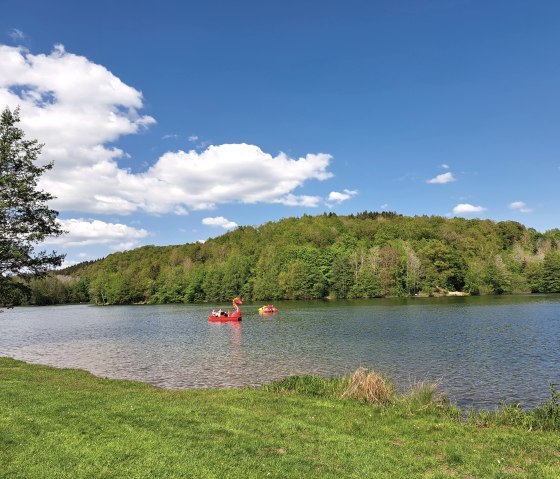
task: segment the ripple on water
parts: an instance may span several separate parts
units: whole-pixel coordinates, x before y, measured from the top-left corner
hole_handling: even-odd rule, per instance
[[[361,365],[384,372],[402,387],[417,381],[439,381],[451,398],[464,406],[495,407],[505,400],[532,406],[548,398],[550,382],[560,383],[560,300],[559,296],[538,297],[462,298],[427,300],[380,300],[348,302],[298,302],[281,304],[281,313],[268,319],[256,314],[257,306],[246,305],[243,323],[207,323],[207,307],[189,305],[98,307],[84,305],[38,308],[17,308],[0,314],[0,355],[37,363],[84,369],[100,376],[140,380],[164,388],[216,388],[263,384],[292,374],[315,374],[325,376],[349,374]]]

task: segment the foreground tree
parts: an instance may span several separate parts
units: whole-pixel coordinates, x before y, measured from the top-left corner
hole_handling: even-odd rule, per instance
[[[51,194],[38,189],[37,184],[40,177],[44,172],[52,168],[52,162],[41,166],[35,165],[43,147],[35,140],[26,140],[24,131],[16,126],[19,121],[19,109],[12,111],[8,107],[1,113],[0,122],[0,306],[12,306],[26,285],[22,281],[34,276],[43,276],[51,268],[60,265],[64,257],[54,252],[48,253],[44,251],[35,253],[34,246],[49,237],[62,235],[63,231],[56,221],[58,213],[48,207],[48,201],[54,198]],[[20,281],[15,280],[16,275]]]

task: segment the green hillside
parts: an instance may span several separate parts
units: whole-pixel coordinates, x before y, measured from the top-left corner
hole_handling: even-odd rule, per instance
[[[99,304],[218,302],[240,296],[247,300],[343,298],[364,298],[442,294],[453,291],[475,294],[497,294],[539,292],[560,292],[560,229],[541,233],[514,221],[497,222],[486,220],[429,216],[409,217],[391,213],[362,212],[356,215],[338,216],[333,213],[284,219],[257,227],[245,226],[206,242],[165,247],[147,246],[130,251],[112,254],[101,260],[76,265],[31,284],[31,294],[21,300],[34,304],[87,301]]]

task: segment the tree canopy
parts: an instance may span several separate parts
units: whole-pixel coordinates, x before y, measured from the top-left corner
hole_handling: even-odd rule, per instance
[[[246,300],[264,301],[284,299],[363,298],[446,294],[449,290],[472,294],[498,294],[540,292],[560,292],[560,235],[556,229],[542,234],[517,222],[426,216],[409,217],[389,212],[364,212],[356,215],[338,216],[333,213],[284,219],[257,227],[245,226],[205,242],[164,247],[146,246],[130,251],[112,254],[101,260],[73,266],[31,284],[32,293],[28,301],[35,304],[78,301],[89,301],[100,304],[208,302],[228,301],[239,294]]]
[[[20,121],[18,109],[12,111],[5,107],[0,118],[0,306],[9,306],[15,302],[25,287],[24,283],[14,280],[14,275],[21,279],[44,276],[50,268],[60,265],[64,257],[54,252],[49,253],[45,251],[35,252],[35,246],[50,236],[57,236],[63,233],[60,224],[56,222],[57,212],[49,208],[48,201],[54,199],[52,195],[38,188],[38,180],[43,173],[53,167],[52,163],[41,165],[36,164],[43,146],[36,140],[26,140],[24,131],[15,125]]]

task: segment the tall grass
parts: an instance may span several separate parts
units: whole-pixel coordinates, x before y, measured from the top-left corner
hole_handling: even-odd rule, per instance
[[[396,408],[406,415],[412,415],[424,412],[440,413],[454,419],[471,423],[480,428],[485,428],[494,425],[503,425],[519,427],[527,430],[560,431],[560,391],[556,390],[556,384],[550,384],[550,398],[540,406],[526,411],[518,404],[503,404],[497,411],[492,411],[471,409],[465,412],[449,401],[446,395],[440,392],[439,383],[413,382],[406,393],[397,394],[394,384],[380,373],[359,367],[352,375],[335,378],[324,378],[313,376],[291,376],[264,386],[263,389],[270,392],[303,394],[331,399],[353,400],[381,407],[391,407]]]
[[[376,406],[405,405],[412,409],[421,409],[433,405],[440,405],[448,403],[445,396],[441,395],[438,390],[439,384],[418,382],[412,384],[408,392],[399,395],[393,382],[388,379],[384,374],[364,368],[358,368],[352,375],[333,378],[326,378],[314,376],[290,376],[263,386],[264,391],[288,394],[301,394],[332,399],[346,399],[370,404]]]
[[[552,431],[560,431],[560,391],[556,391],[556,384],[549,384],[550,398],[541,405],[530,410],[525,410],[518,404],[509,404],[505,403],[496,411],[472,410],[467,414],[468,420],[480,427],[487,427],[493,424],[514,426],[529,430]]]
[[[325,378],[314,376],[291,376],[264,386],[263,389],[270,392],[303,394],[333,399],[351,399],[375,405],[385,405],[394,400],[396,393],[394,385],[383,375],[377,372],[368,370],[364,368],[359,368],[350,376],[331,378]]]
[[[399,395],[393,382],[382,373],[364,368],[358,368],[353,374],[341,377],[327,378],[307,375],[301,376],[290,376],[261,387],[264,391],[288,394],[301,394],[332,399],[349,399],[377,406],[400,405],[406,405],[413,409],[424,409],[429,406],[448,404],[447,398],[439,392],[439,383],[413,382],[406,393]]]
[[[335,399],[340,397],[344,390],[348,381],[347,378],[342,377],[332,378],[325,378],[316,376],[304,375],[302,376],[294,375],[271,383],[262,387],[264,391],[288,394],[293,393]]]
[[[396,393],[394,385],[383,375],[375,371],[370,371],[364,368],[358,368],[347,381],[347,385],[341,396],[343,398],[351,398],[356,400],[374,405],[385,405],[394,400]]]

